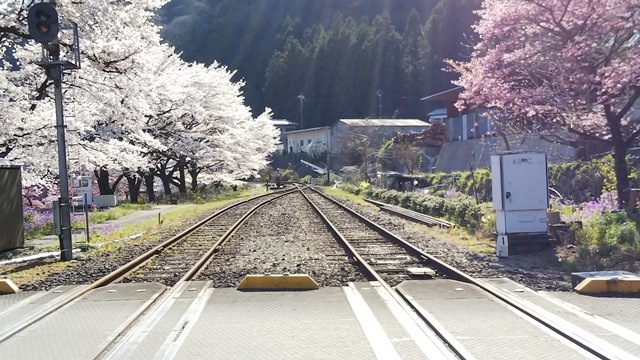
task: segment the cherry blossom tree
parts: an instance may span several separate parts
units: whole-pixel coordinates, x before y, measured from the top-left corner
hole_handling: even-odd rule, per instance
[[[124,176],[129,184],[140,187],[139,177],[158,167],[169,167],[168,172],[177,173],[184,164],[193,164],[197,170],[191,173],[206,180],[214,178],[237,179],[253,173],[275,149],[277,129],[261,119],[271,116],[269,110],[255,120],[244,104],[241,89],[242,84],[230,81],[233,73],[215,63],[210,66],[186,63],[169,47],[161,43],[157,27],[154,23],[157,10],[166,0],[115,1],[89,0],[84,1],[60,0],[55,3],[62,22],[77,22],[80,35],[82,69],[65,76],[63,85],[69,158],[72,171],[89,173],[98,170],[101,189],[111,192],[115,190],[109,183],[108,169],[118,172],[111,180]],[[0,2],[0,114],[0,157],[23,164],[25,185],[54,183],[57,172],[55,110],[52,87],[41,68],[34,64],[40,57],[40,46],[31,41],[27,29],[26,17],[28,10],[36,1]],[[60,31],[61,55],[68,56],[71,40],[69,31]]]
[[[143,51],[161,42],[156,28],[151,21],[154,12],[162,4],[157,1],[121,2],[86,1],[82,2],[58,1],[56,6],[62,22],[75,21],[79,26],[82,54],[82,70],[72,74],[67,74],[63,85],[66,107],[69,152],[76,158],[96,160],[119,159],[125,163],[133,159],[136,152],[122,151],[124,147],[130,148],[130,143],[123,135],[129,135],[120,115],[133,113],[120,100],[127,95],[119,85],[140,63],[144,62]],[[38,183],[52,183],[57,172],[55,113],[51,83],[47,80],[43,70],[33,63],[40,59],[40,46],[31,40],[26,27],[26,17],[28,10],[36,1],[6,2],[0,5],[0,50],[5,61],[0,65],[0,86],[4,91],[0,92],[0,122],[6,130],[0,137],[0,156],[24,165],[25,184]],[[71,33],[67,31],[60,31],[60,36],[62,58],[68,55]],[[141,131],[132,126],[139,136],[144,136]]]
[[[458,103],[459,107],[494,107],[509,115],[513,122],[538,120],[539,126],[568,128],[572,132],[589,136],[608,142],[613,147],[617,192],[620,207],[625,207],[629,199],[629,174],[626,158],[628,150],[637,140],[640,130],[636,123],[629,123],[629,115],[640,95],[640,0],[485,0],[478,13],[481,18],[474,28],[480,38],[469,62],[450,62],[453,70],[461,74],[456,84],[465,88]]]

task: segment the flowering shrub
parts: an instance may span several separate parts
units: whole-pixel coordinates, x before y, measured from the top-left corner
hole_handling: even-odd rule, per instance
[[[463,195],[454,189],[448,189],[444,192],[443,197],[446,198],[457,198]]]
[[[122,226],[115,224],[108,224],[100,226],[98,226],[91,224],[90,227],[90,233],[92,233],[98,231],[102,234],[105,235],[111,234],[118,230],[119,230],[123,227]]]
[[[576,232],[576,240],[583,245],[579,250],[580,258],[578,264],[581,269],[596,270],[603,270],[612,269],[636,272],[640,270],[640,235],[640,215],[635,213],[629,213],[622,211],[606,212],[602,215],[595,217],[589,225]]]
[[[454,198],[446,198],[415,192],[401,192],[394,190],[388,190],[369,187],[365,191],[352,185],[342,185],[341,188],[346,191],[356,194],[360,193],[367,197],[389,204],[398,206],[432,216],[445,219],[452,222],[461,227],[472,231],[476,230],[477,221],[480,217],[480,209],[473,198],[462,194]]]
[[[551,203],[552,208],[560,211],[563,220],[567,222],[580,221],[583,226],[576,229],[576,243],[580,245],[579,250],[579,258],[573,264],[574,270],[585,271],[614,269],[619,270],[636,271],[640,270],[640,263],[636,260],[640,258],[640,215],[617,210],[618,205],[614,191],[605,192],[596,200],[592,200],[579,205],[566,205],[555,202]]]
[[[41,210],[26,206],[23,207],[24,225],[25,236],[30,238],[45,235],[53,234],[53,211],[50,209]]]
[[[611,191],[602,194],[598,200],[594,200],[578,205],[565,205],[554,202],[551,203],[551,208],[560,211],[563,220],[568,222],[577,221],[582,221],[584,225],[588,225],[605,214],[616,210],[618,206],[615,192]]]

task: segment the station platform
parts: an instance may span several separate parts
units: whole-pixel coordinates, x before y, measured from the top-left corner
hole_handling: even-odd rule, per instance
[[[417,280],[403,283],[396,288],[398,294],[412,303],[418,311],[408,311],[398,303],[397,298],[375,282],[352,283],[344,287],[327,287],[309,291],[240,291],[230,288],[210,288],[210,282],[193,282],[172,290],[156,283],[112,285],[94,290],[22,332],[15,332],[27,324],[38,320],[43,313],[83,287],[64,286],[47,292],[26,292],[0,296],[0,358],[13,359],[352,359],[452,359],[457,357],[439,341],[432,329],[416,322],[417,315],[437,324],[436,330],[462,347],[464,357],[480,359],[582,359],[595,357],[546,328],[524,319],[521,314],[471,285],[451,280]],[[640,356],[640,298],[586,296],[573,293],[547,293],[535,292],[505,279],[485,279],[484,283],[526,305],[541,317],[549,317],[600,347],[614,358],[633,359]]]

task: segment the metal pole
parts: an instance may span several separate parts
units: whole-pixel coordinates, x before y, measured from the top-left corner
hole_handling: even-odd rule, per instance
[[[329,186],[331,182],[330,177],[330,155],[327,151],[327,166],[326,168],[327,170],[326,185]]]
[[[87,203],[88,197],[86,193],[83,194],[84,198],[84,207],[83,205],[85,216],[86,238],[86,242],[89,243],[90,241],[89,226],[89,222],[88,205]]]
[[[61,212],[61,222],[62,232],[59,236],[62,261],[69,261],[73,259],[72,250],[71,225],[69,193],[67,166],[67,161],[64,118],[63,111],[62,77],[63,67],[59,64],[53,64],[48,67],[48,75],[54,81],[56,112],[56,123],[58,147],[59,172],[60,188],[60,196],[59,200]]]
[[[305,99],[305,96],[301,93],[298,97],[298,98],[300,101],[300,106],[301,120],[301,124],[300,129],[302,130],[304,129],[303,124],[303,103]]]

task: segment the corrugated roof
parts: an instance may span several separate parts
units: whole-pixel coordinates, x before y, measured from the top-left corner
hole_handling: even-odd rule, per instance
[[[274,126],[297,126],[298,124],[299,123],[292,122],[285,119],[270,119],[270,120]]]
[[[431,125],[424,121],[417,119],[340,119],[339,122],[342,122],[350,126],[386,127],[418,126],[423,126],[427,127]]]
[[[293,133],[306,132],[318,130],[325,129],[329,129],[329,127],[327,126],[323,127],[310,128],[299,130],[288,131],[287,134]]]
[[[444,108],[440,108],[436,109],[427,114],[427,116],[446,116],[447,114],[447,110]]]

